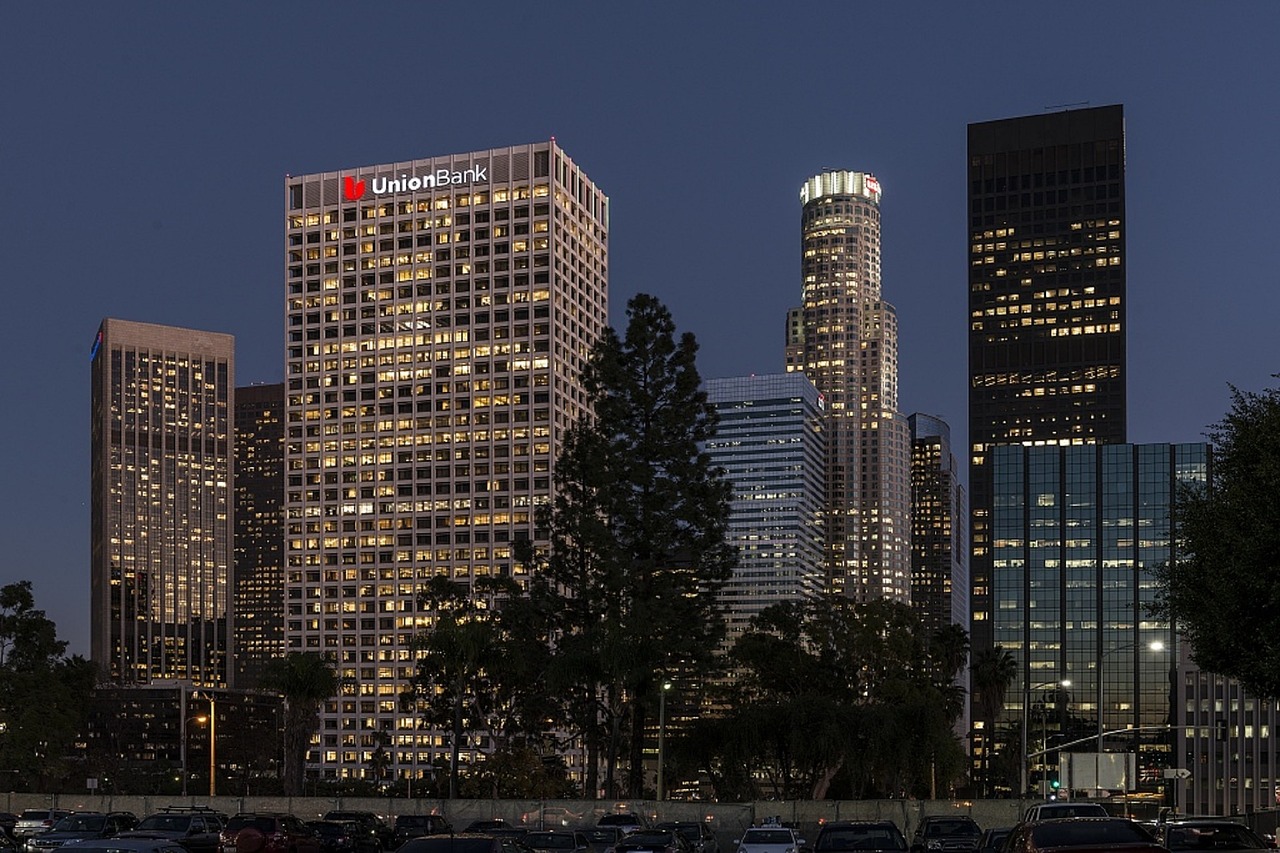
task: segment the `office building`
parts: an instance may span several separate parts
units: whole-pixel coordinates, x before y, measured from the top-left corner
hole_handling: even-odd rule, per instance
[[[802,373],[708,379],[703,386],[720,419],[714,437],[705,444],[713,464],[723,469],[732,489],[727,539],[738,549],[738,563],[717,597],[726,625],[724,650],[728,650],[761,611],[777,603],[815,601],[823,594],[826,580],[823,521],[826,467],[822,396]]]
[[[285,178],[286,303],[286,649],[331,654],[346,688],[325,710],[311,768],[328,777],[365,775],[376,747],[390,737],[393,776],[416,780],[447,759],[447,737],[421,728],[414,713],[400,709],[399,698],[414,673],[411,644],[433,617],[417,601],[425,582],[440,575],[467,585],[484,576],[525,577],[511,550],[519,539],[537,540],[533,510],[551,496],[552,469],[566,432],[587,407],[579,377],[593,345],[607,324],[608,200],[554,141]],[[463,761],[488,746],[484,738],[463,745]]]
[[[235,519],[233,593],[235,620],[233,631],[235,686],[244,689],[258,688],[267,662],[284,654],[284,504],[284,385],[278,384],[245,386],[236,389],[234,411],[235,437]]]
[[[233,436],[231,414],[234,379],[233,339],[230,335],[105,318],[92,346],[91,505],[91,657],[104,680],[121,686],[166,681],[213,687],[229,684],[231,601]]]
[[[1116,105],[970,124],[968,129],[969,243],[969,418],[972,561],[972,643],[975,650],[990,647],[993,641],[990,448],[1003,444],[1059,446],[1126,442],[1125,297],[1125,158],[1123,108]]]
[[[911,477],[911,603],[927,635],[949,625],[958,625],[968,631],[968,580],[967,505],[958,463],[952,451],[949,425],[941,419],[927,414],[915,413],[908,417],[912,444]]]
[[[829,587],[835,593],[862,599],[888,598],[908,603],[910,596],[909,566],[910,436],[906,420],[897,410],[897,325],[895,309],[881,299],[880,228],[880,184],[874,176],[862,172],[826,171],[809,179],[802,187],[802,305],[788,313],[786,351],[787,370],[801,370],[826,398],[828,455],[827,548]]]
[[[1023,768],[1032,781],[1057,770],[1058,753],[1034,757],[1045,746],[1083,753],[1121,752],[1136,755],[1136,777],[1126,781],[1126,795],[1160,801],[1164,794],[1163,770],[1177,767],[1171,717],[1179,641],[1168,622],[1149,615],[1159,589],[1154,569],[1176,556],[1176,494],[1180,485],[1206,482],[1210,460],[1206,444],[1107,445],[1030,447],[1011,445],[993,447],[987,459],[992,472],[993,626],[996,647],[1008,651],[1017,662],[1017,676],[1007,692],[1004,713],[989,741],[1026,758]],[[998,780],[1016,789],[1018,780]]]

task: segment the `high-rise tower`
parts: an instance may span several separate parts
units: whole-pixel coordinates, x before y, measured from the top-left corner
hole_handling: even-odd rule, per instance
[[[1122,106],[1116,105],[971,124],[968,130],[969,227],[969,418],[972,561],[972,643],[975,650],[992,646],[992,485],[988,459],[991,447],[1002,444],[1061,445],[1120,443],[1126,441],[1124,127]]]
[[[869,173],[828,170],[808,180],[801,189],[802,215],[802,307],[787,314],[787,370],[802,370],[825,396],[828,415],[827,541],[829,589],[856,598],[886,598],[910,601],[909,505],[910,497],[910,438],[908,424],[897,408],[897,325],[895,309],[881,299],[879,182]]]
[[[286,626],[287,649],[331,654],[346,685],[343,696],[323,709],[319,749],[311,758],[325,776],[364,776],[374,750],[391,738],[392,772],[399,778],[418,778],[447,755],[446,742],[399,708],[399,696],[414,673],[411,642],[433,619],[418,600],[426,581],[444,575],[465,586],[484,576],[523,577],[512,550],[518,539],[536,539],[533,510],[551,497],[552,469],[566,432],[587,407],[581,371],[607,321],[608,200],[554,141],[286,178]],[[463,747],[464,760],[483,746],[472,741]]]
[[[284,654],[284,567],[283,563],[284,435],[284,385],[251,385],[236,389],[234,411],[236,464],[235,493],[234,608],[235,686],[248,690],[258,687],[267,662]]]
[[[105,679],[122,685],[174,682],[224,688],[229,681],[231,599],[233,435],[231,409],[234,384],[233,339],[230,335],[105,318],[92,348],[91,587],[91,657]]]

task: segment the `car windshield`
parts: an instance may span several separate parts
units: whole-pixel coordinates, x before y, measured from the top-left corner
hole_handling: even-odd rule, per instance
[[[1165,846],[1173,851],[1200,850],[1243,850],[1266,849],[1267,845],[1244,825],[1224,824],[1210,824],[1169,827]]]
[[[980,829],[974,822],[963,820],[949,820],[929,823],[925,835],[929,837],[942,836],[980,836]]]
[[[528,846],[535,848],[550,849],[574,849],[576,846],[574,836],[564,833],[542,832],[530,832],[524,836],[524,843]]]
[[[190,823],[190,817],[178,815],[154,815],[144,818],[135,828],[140,831],[152,831],[181,832],[186,830]]]
[[[766,829],[750,829],[743,835],[742,844],[791,844],[793,840],[789,830]]]
[[[1056,847],[1152,843],[1151,837],[1136,824],[1126,820],[1069,820],[1055,821],[1035,826],[1031,830],[1031,836],[1035,846],[1040,849]]]
[[[900,835],[887,827],[867,826],[865,827],[848,827],[828,828],[820,835],[816,847],[818,851],[872,850],[906,850],[905,842]]]
[[[55,824],[54,831],[64,832],[99,831],[105,826],[106,819],[104,815],[77,815],[73,814],[63,818]]]
[[[47,819],[50,813],[48,810],[24,810],[20,815],[20,820],[27,821],[41,821]]]
[[[633,846],[654,845],[666,845],[672,841],[672,833],[668,831],[646,830],[638,830],[627,835],[621,843]]]
[[[254,828],[265,834],[275,833],[276,825],[275,819],[267,817],[233,817],[226,825],[226,830],[232,834],[246,828]]]
[[[619,830],[614,827],[607,827],[605,828],[590,828],[582,830],[584,834],[590,842],[604,842],[611,843],[617,839],[619,835]]]

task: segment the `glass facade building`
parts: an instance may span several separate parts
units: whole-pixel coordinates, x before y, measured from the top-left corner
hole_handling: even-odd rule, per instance
[[[907,418],[912,438],[911,490],[911,603],[928,635],[948,625],[958,625],[968,630],[968,579],[967,504],[958,463],[952,451],[949,425],[941,418],[916,412]]]
[[[235,476],[234,598],[235,612],[234,637],[235,687],[257,689],[267,661],[284,655],[284,529],[283,518],[284,484],[284,384],[246,386],[236,389],[234,410],[236,467]]]
[[[284,184],[286,400],[285,495],[286,649],[324,653],[334,658],[345,692],[323,709],[319,739],[308,764],[326,777],[365,776],[375,749],[388,742],[395,778],[420,778],[449,755],[447,736],[420,728],[417,715],[401,710],[399,698],[414,673],[414,635],[432,624],[433,615],[418,603],[426,581],[443,575],[467,586],[485,575],[525,579],[512,551],[518,539],[537,540],[534,509],[551,498],[553,465],[567,430],[587,410],[581,370],[607,322],[608,200],[554,141],[286,178]],[[480,736],[461,746],[464,762],[491,745]]]
[[[786,369],[805,373],[824,396],[827,408],[828,473],[827,478],[827,553],[829,590],[861,600],[887,598],[907,603],[910,599],[910,441],[908,424],[898,409],[897,317],[895,309],[881,298],[880,217],[881,185],[873,175],[849,171],[826,171],[807,180],[801,189],[802,306],[787,313]]]
[[[719,607],[726,620],[726,650],[748,629],[751,619],[767,607],[782,602],[815,600],[823,594],[826,582],[823,527],[826,463],[822,397],[804,374],[793,373],[706,380],[705,390],[720,419],[716,432],[705,448],[715,465],[723,469],[733,488],[727,538],[738,550],[738,564],[719,594]]]
[[[1081,752],[1136,752],[1138,792],[1163,793],[1162,770],[1175,766],[1171,728],[1178,644],[1170,624],[1148,614],[1158,590],[1154,569],[1175,556],[1176,528],[1175,495],[1179,484],[1206,482],[1210,451],[1205,444],[1047,447],[1002,446],[990,450],[992,480],[993,626],[996,645],[1014,655],[1019,672],[1009,690],[996,738],[1004,740],[1004,749],[1033,753],[1042,748],[1075,743],[1070,749]],[[1031,774],[1056,767],[1053,753],[1028,762]]]
[[[975,649],[989,648],[993,642],[990,448],[1001,444],[1074,445],[1126,442],[1125,163],[1123,107],[1114,105],[971,124],[968,129],[969,267],[969,418],[972,561],[972,644]]]
[[[102,322],[91,352],[91,657],[105,682],[121,685],[175,682],[223,688],[230,682],[233,436],[231,409],[234,384],[234,339],[229,335],[107,318]]]

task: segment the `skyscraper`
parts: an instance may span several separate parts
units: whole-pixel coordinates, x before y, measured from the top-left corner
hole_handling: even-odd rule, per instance
[[[993,473],[994,632],[996,645],[1010,653],[1018,663],[1018,675],[1007,690],[1003,723],[994,734],[997,740],[1011,732],[1024,731],[1023,744],[1004,746],[1032,756],[1045,740],[1081,752],[1119,751],[1136,754],[1140,779],[1130,780],[1129,790],[1162,791],[1162,770],[1179,766],[1186,754],[1172,752],[1174,700],[1177,640],[1168,622],[1149,615],[1159,588],[1154,569],[1178,555],[1175,502],[1179,485],[1206,482],[1211,457],[1206,444],[1118,444],[1103,446],[995,446],[987,459]],[[1056,764],[1056,755],[1028,759],[1027,769]]]
[[[967,507],[958,464],[952,450],[949,425],[941,418],[916,412],[908,418],[912,438],[911,491],[911,603],[928,635],[948,625],[958,625],[968,630],[968,578]]]
[[[233,339],[230,335],[105,318],[92,347],[91,588],[91,656],[103,677],[116,684],[131,685],[162,681],[216,687],[228,685],[230,656],[233,439],[231,410],[234,381]]]
[[[284,437],[284,385],[278,384],[245,386],[236,389],[234,411],[235,433],[235,519],[233,591],[234,609],[235,687],[247,689],[258,687],[266,662],[284,654],[284,567],[283,563]]]
[[[718,594],[726,624],[725,649],[730,648],[757,614],[775,603],[815,601],[825,590],[826,580],[823,523],[826,465],[822,396],[804,375],[797,373],[706,380],[705,390],[720,419],[714,437],[705,445],[714,465],[722,468],[733,489],[728,526],[728,541],[737,546],[739,558],[732,575]]]
[[[1124,132],[1123,107],[1115,105],[971,124],[968,130],[969,226],[969,418],[972,561],[972,644],[977,650],[993,643],[990,448],[1000,444],[1071,445],[1126,441]]]
[[[534,508],[551,496],[552,468],[566,432],[587,406],[579,375],[607,320],[608,201],[554,141],[286,178],[286,641],[287,649],[331,654],[347,688],[323,710],[319,750],[311,758],[325,776],[364,776],[373,751],[391,737],[392,771],[398,778],[418,778],[447,754],[448,744],[399,707],[399,696],[414,673],[410,643],[433,619],[417,598],[427,580],[444,575],[466,586],[484,576],[524,577],[511,551],[516,540],[535,539]],[[471,741],[463,747],[464,760],[481,746]]]
[[[906,602],[910,599],[909,550],[910,442],[908,424],[897,408],[897,325],[895,309],[881,299],[880,231],[880,184],[874,176],[862,172],[824,171],[802,185],[802,305],[787,314],[787,367],[804,372],[825,397],[828,415],[827,543],[829,588],[836,593],[862,599],[887,598]]]

